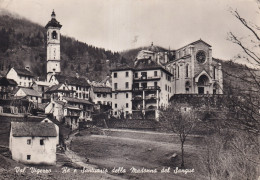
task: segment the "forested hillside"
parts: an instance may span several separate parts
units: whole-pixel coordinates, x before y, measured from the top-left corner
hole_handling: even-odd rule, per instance
[[[12,15],[10,13],[1,11],[0,18],[0,69],[2,73],[6,73],[10,67],[16,67],[23,68],[26,66],[30,66],[31,71],[41,78],[46,77],[46,32],[45,28],[35,23],[33,23],[23,18]],[[109,73],[109,69],[119,63],[127,63],[118,52],[113,52],[81,42],[69,37],[61,36],[61,65],[63,74],[67,74],[74,75],[76,72],[83,76],[86,76],[90,79],[101,79]]]
[[[23,68],[29,65],[32,72],[43,79],[46,77],[46,29],[38,24],[29,21],[16,15],[13,15],[3,10],[4,11],[0,11],[0,73],[3,74],[7,72],[10,67],[16,67]],[[148,49],[151,47],[142,47],[121,52],[114,52],[100,48],[81,42],[70,37],[61,36],[61,62],[62,74],[71,75],[78,73],[82,76],[88,77],[91,80],[101,80],[110,73],[109,70],[116,66],[124,64],[132,65],[137,54],[142,49]],[[222,65],[224,77],[224,87],[228,86],[232,83],[233,85],[239,84],[238,79],[234,80],[229,74],[237,74],[242,72],[240,68],[245,69],[245,66],[227,61],[218,60]],[[159,46],[153,46],[155,51],[167,51],[167,50]]]

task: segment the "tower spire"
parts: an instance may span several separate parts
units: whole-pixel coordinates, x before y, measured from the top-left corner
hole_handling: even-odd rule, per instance
[[[56,18],[56,13],[55,15],[54,8],[51,15],[52,18]]]

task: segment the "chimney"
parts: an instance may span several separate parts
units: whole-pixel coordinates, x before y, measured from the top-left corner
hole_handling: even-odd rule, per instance
[[[79,75],[80,74],[76,73],[76,78],[79,78]]]

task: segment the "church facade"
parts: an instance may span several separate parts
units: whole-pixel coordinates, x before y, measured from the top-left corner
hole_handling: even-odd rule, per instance
[[[172,85],[175,94],[223,94],[223,77],[222,73],[221,64],[216,61],[212,58],[212,51],[211,46],[202,40],[198,40],[183,47],[174,51],[175,55],[175,59],[171,61],[166,64],[166,68],[173,74]]]

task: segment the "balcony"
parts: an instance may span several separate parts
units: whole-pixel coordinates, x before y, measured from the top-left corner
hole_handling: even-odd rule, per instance
[[[131,99],[134,101],[139,101],[143,100],[142,95],[137,95]]]
[[[146,96],[145,95],[145,100],[156,100],[157,99],[156,94],[150,94]]]
[[[161,78],[158,76],[154,76],[150,77],[142,76],[143,77],[135,78],[134,77],[134,81],[147,81],[154,80],[158,80]]]
[[[155,90],[160,90],[160,87],[158,86],[149,86],[145,87],[133,87],[133,91],[143,91],[154,90],[157,91]]]

